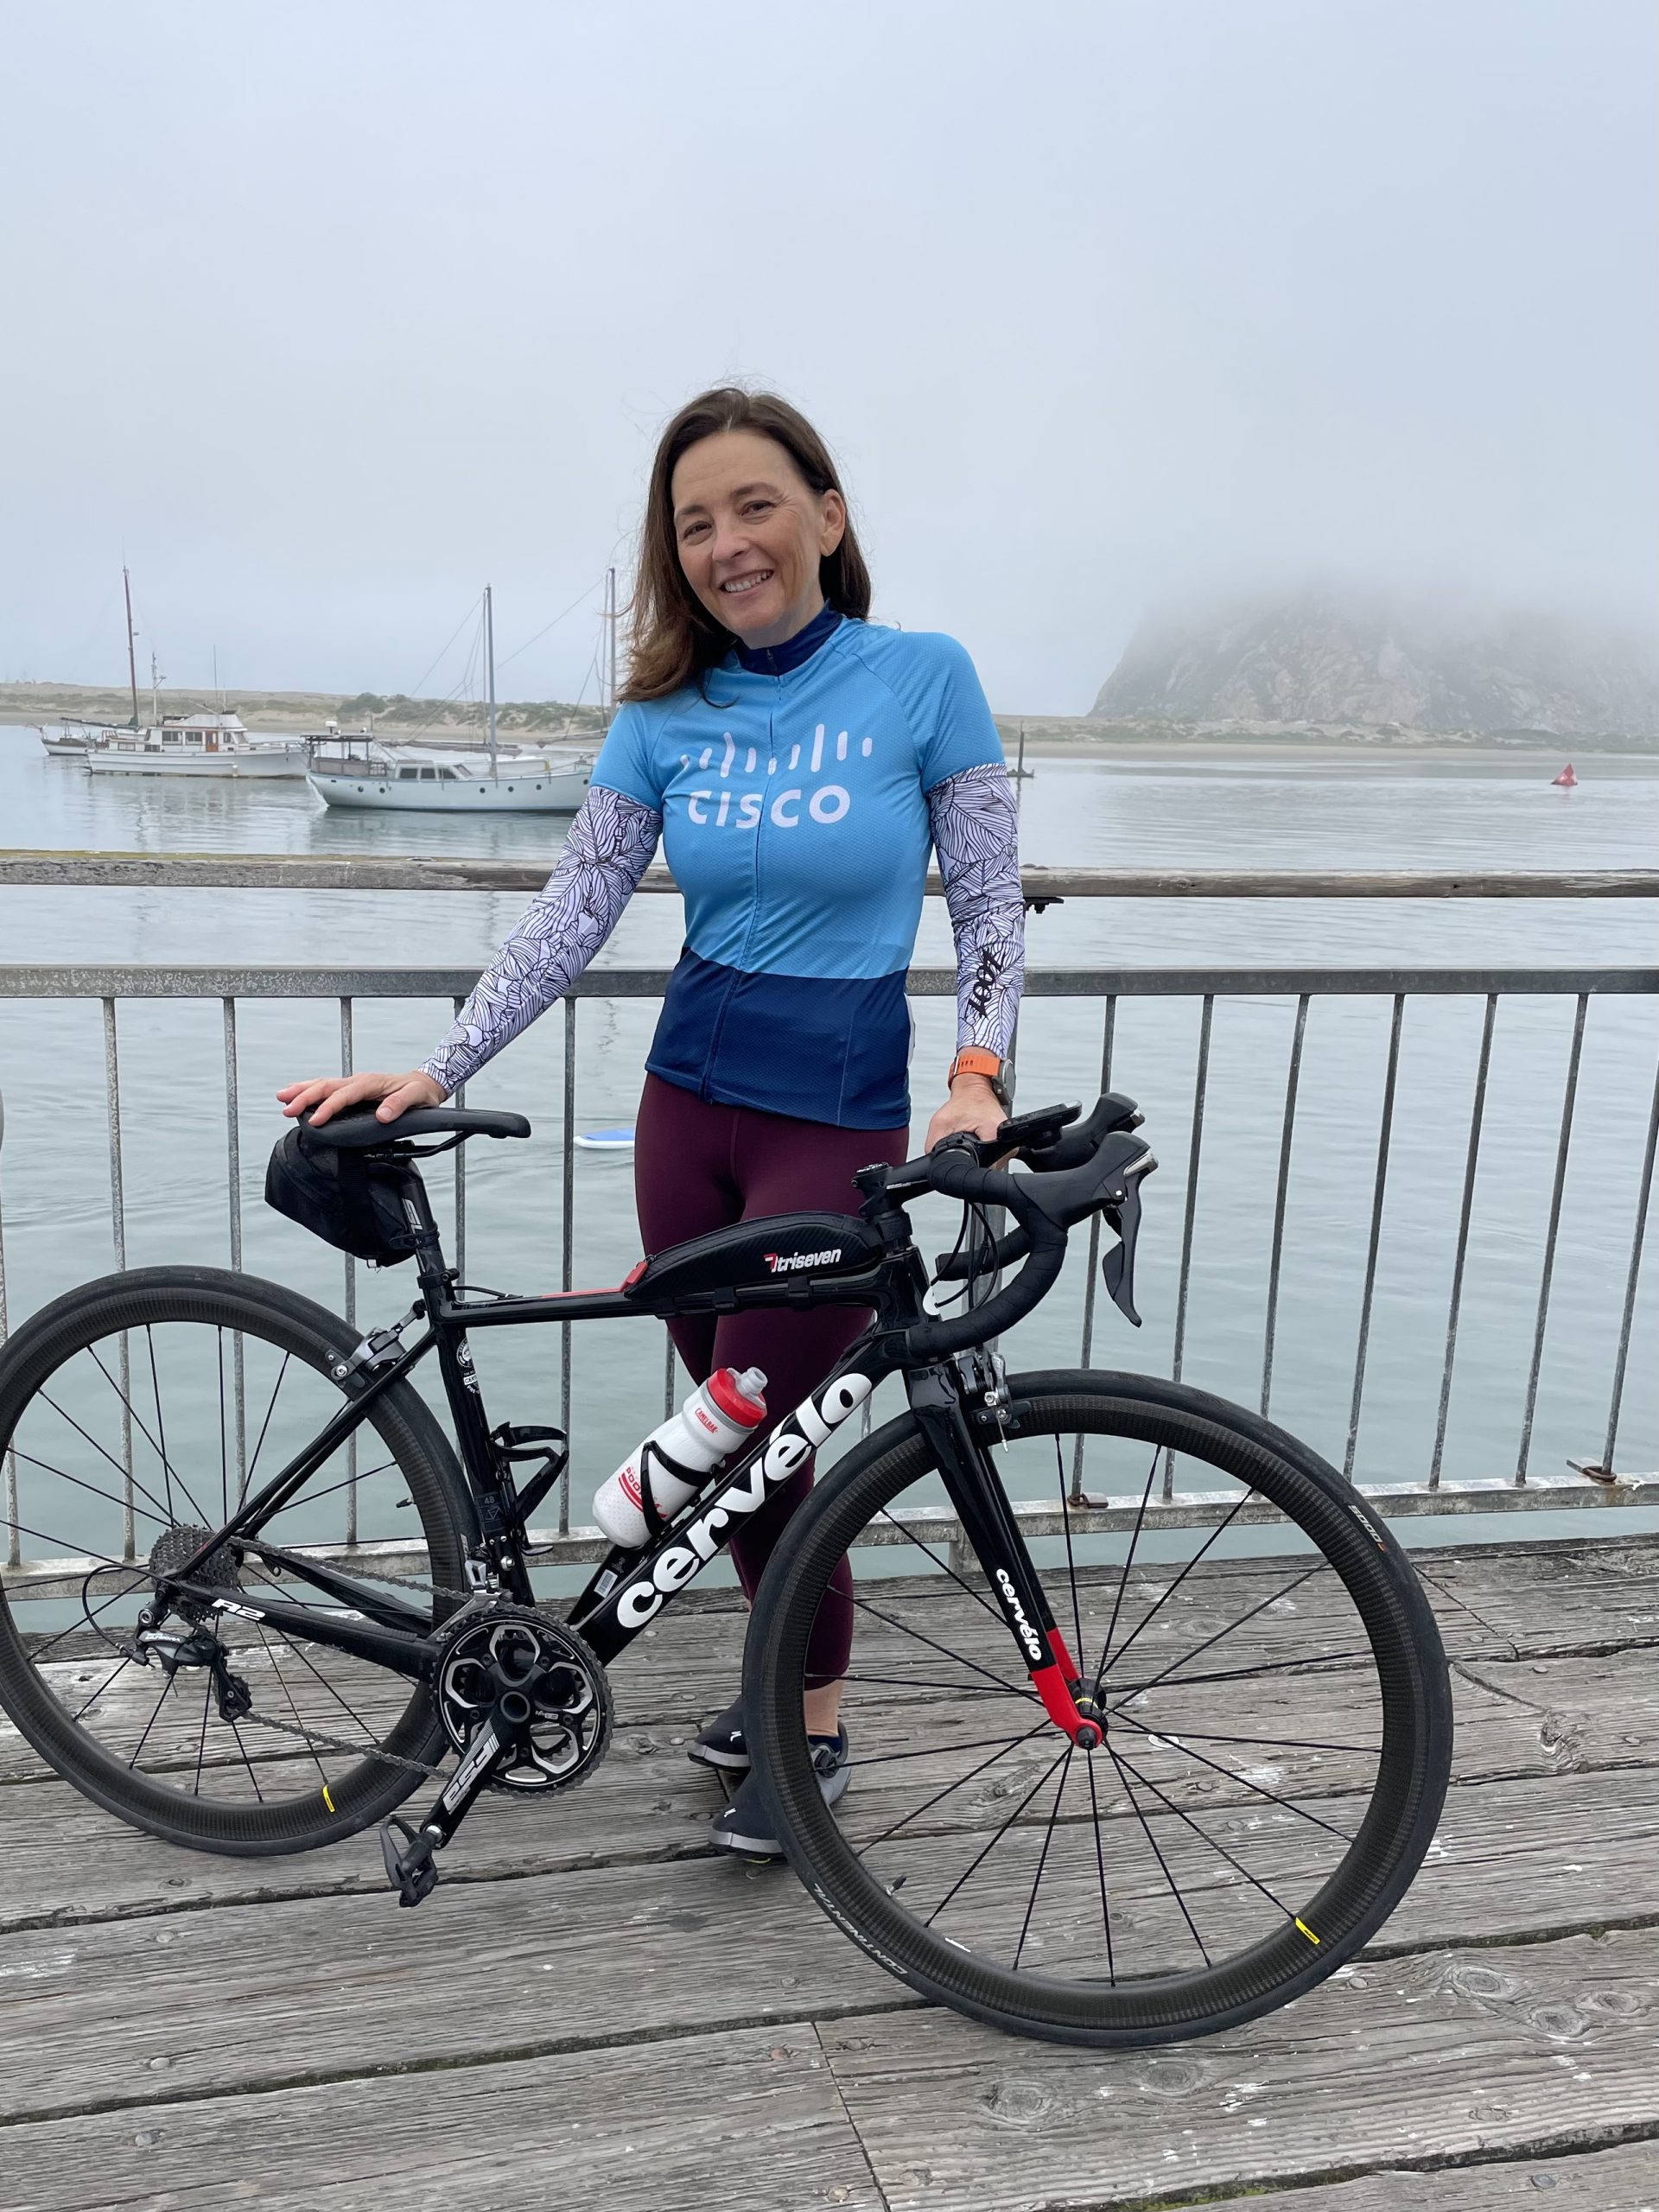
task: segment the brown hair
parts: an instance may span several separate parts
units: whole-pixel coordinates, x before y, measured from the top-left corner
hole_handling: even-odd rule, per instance
[[[714,434],[746,429],[767,437],[784,449],[809,487],[817,494],[842,488],[832,457],[820,435],[798,410],[778,396],[727,385],[705,391],[680,410],[662,433],[651,472],[629,625],[629,672],[619,695],[623,702],[659,699],[683,687],[725,658],[735,636],[711,617],[684,577],[673,528],[671,484],[677,461],[691,447]],[[845,615],[865,618],[872,601],[869,575],[849,518],[836,550],[819,561],[819,581],[827,605]]]

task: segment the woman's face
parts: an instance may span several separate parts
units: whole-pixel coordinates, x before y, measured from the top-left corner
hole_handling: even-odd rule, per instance
[[[675,467],[671,486],[673,524],[682,569],[700,601],[717,622],[753,647],[780,644],[806,626],[823,607],[818,562],[839,545],[847,523],[844,504],[838,492],[813,493],[785,448],[761,433],[743,429],[713,434],[686,450]]]

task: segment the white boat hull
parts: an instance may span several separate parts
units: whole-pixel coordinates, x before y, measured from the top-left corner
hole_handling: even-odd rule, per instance
[[[550,772],[504,769],[497,779],[480,775],[451,782],[404,782],[373,774],[311,771],[308,779],[313,791],[330,807],[475,815],[499,812],[550,814],[576,812],[586,797],[589,772],[584,767]]]
[[[152,776],[238,780],[302,778],[306,772],[302,747],[274,747],[270,750],[196,754],[122,750],[106,747],[91,748],[83,755],[88,772],[99,775]]]

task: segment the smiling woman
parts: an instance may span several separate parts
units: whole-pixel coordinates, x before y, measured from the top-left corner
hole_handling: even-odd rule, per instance
[[[855,1170],[909,1152],[907,969],[919,920],[930,849],[938,852],[957,944],[959,1047],[927,1138],[995,1135],[1006,1109],[1000,1080],[1023,977],[1023,921],[1014,802],[997,732],[967,653],[953,639],[870,625],[870,581],[830,455],[814,429],[781,398],[722,387],[693,400],[663,432],[650,478],[623,697],[558,867],[421,1071],[290,1084],[281,1095],[290,1116],[315,1106],[315,1127],[346,1104],[378,1098],[382,1120],[450,1094],[566,991],[609,935],[660,842],[686,901],[686,938],[649,1055],[635,1134],[636,1197],[647,1252],[772,1214],[849,1211]],[[721,1368],[761,1370],[774,1421],[809,1396],[860,1330],[861,1313],[830,1306],[690,1317],[670,1323],[681,1358],[698,1383]],[[809,1647],[804,1718],[828,1802],[849,1779],[839,1702],[853,1635],[852,1575],[843,1559],[831,1574]],[[741,1784],[714,1826],[716,1843],[759,1855],[780,1855],[749,1768],[741,1703],[711,1721],[691,1754]],[[785,1522],[811,1487],[811,1461],[801,1463],[730,1547],[751,1597]]]

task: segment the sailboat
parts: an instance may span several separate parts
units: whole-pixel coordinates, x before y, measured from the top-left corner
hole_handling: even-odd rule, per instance
[[[49,756],[82,760],[92,747],[115,734],[120,726],[67,715],[51,728],[41,727],[39,732],[44,750]],[[134,644],[136,634],[132,617],[129,571],[124,563],[123,582],[132,714],[125,728],[130,734],[140,728]]]
[[[309,741],[308,785],[327,805],[338,808],[465,813],[575,813],[582,804],[596,753],[571,747],[538,748],[502,746],[498,742],[492,588],[486,584],[483,594],[483,632],[487,707],[487,766],[474,753],[438,750],[421,744],[397,745],[365,734],[334,732]],[[614,691],[615,571],[607,578],[607,696]]]
[[[67,718],[54,728],[40,732],[48,754],[77,759],[92,774],[225,779],[296,778],[304,772],[303,747],[297,740],[251,737],[238,715],[222,707],[178,715],[162,715],[159,701],[160,671],[154,652],[150,658],[152,715],[147,726],[140,719],[129,571],[124,565],[123,580],[131,705],[130,717],[124,726]]]
[[[1579,782],[1573,764],[1569,761],[1559,774],[1552,779],[1552,787],[1564,789],[1575,789]]]

